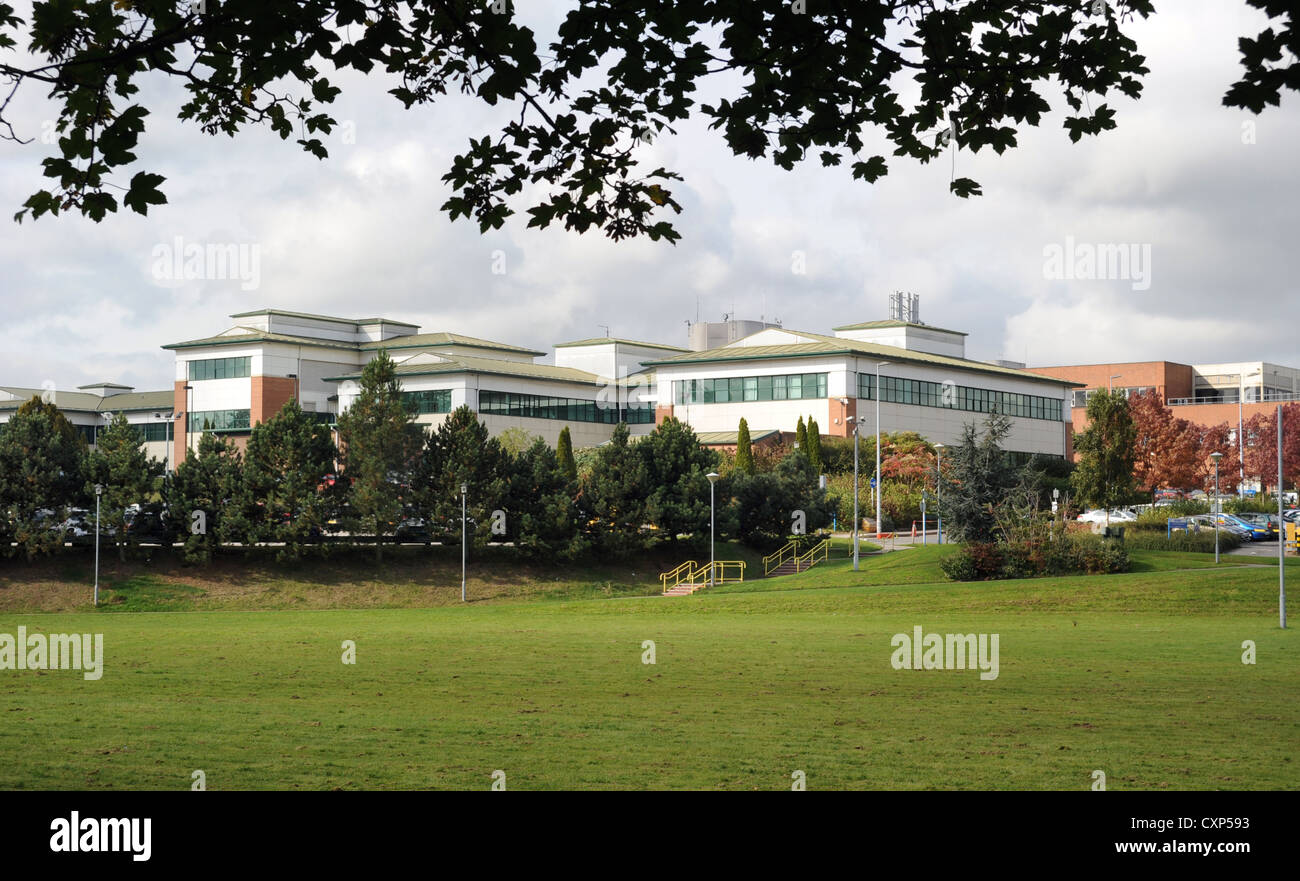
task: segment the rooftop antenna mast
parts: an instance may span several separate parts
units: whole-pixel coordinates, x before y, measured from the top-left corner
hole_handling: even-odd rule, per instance
[[[910,292],[894,291],[889,298],[889,314],[891,320],[900,321],[917,324],[921,323],[919,315],[919,295]]]
[[[610,338],[610,326],[606,325],[596,325],[604,330],[604,338],[606,339]]]

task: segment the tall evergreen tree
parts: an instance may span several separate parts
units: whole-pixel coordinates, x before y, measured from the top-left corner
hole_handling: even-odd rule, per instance
[[[994,411],[988,415],[981,436],[973,422],[964,424],[961,443],[950,447],[943,457],[941,504],[945,530],[954,541],[987,542],[997,539],[997,519],[994,513],[1020,484],[1020,474],[1001,446],[1010,431],[1010,418]]]
[[[460,406],[426,439],[423,453],[415,467],[414,498],[436,541],[459,545],[461,538],[461,485],[466,484],[466,519],[470,550],[480,550],[492,539],[493,512],[505,509],[509,485],[510,459],[496,439],[468,406]],[[507,531],[511,527],[507,510]]]
[[[1133,492],[1136,449],[1136,430],[1125,394],[1122,390],[1096,392],[1089,397],[1086,410],[1088,426],[1083,433],[1076,435],[1074,445],[1079,457],[1071,481],[1081,502],[1109,510],[1125,501]]]
[[[640,530],[645,521],[645,498],[648,480],[643,459],[629,441],[629,431],[626,423],[620,423],[614,428],[610,442],[598,448],[592,468],[582,487],[582,507],[595,522],[592,526],[592,540],[598,550],[607,555],[615,557],[624,556],[643,546]]]
[[[636,444],[635,449],[641,456],[646,480],[644,485],[647,521],[658,527],[661,535],[674,543],[680,534],[690,535],[697,546],[707,543],[710,515],[710,487],[706,475],[717,467],[717,454],[701,447],[695,432],[686,424],[670,416]]]
[[[574,499],[574,485],[565,472],[558,455],[540,437],[512,462],[508,506],[510,535],[522,554],[535,559],[572,559],[580,555],[586,546],[586,540],[579,531],[579,511]]]
[[[338,483],[331,489],[325,486],[327,476],[336,472],[337,451],[328,425],[303,412],[296,400],[290,399],[275,416],[253,428],[243,458],[243,477],[237,510],[246,541],[284,542],[282,557],[295,558],[300,557],[307,545],[316,540],[337,508]]]
[[[739,422],[736,452],[735,457],[735,470],[741,474],[752,475],[756,472],[752,449],[751,437],[747,421],[743,416]]]
[[[383,540],[391,525],[402,519],[406,506],[412,503],[410,474],[423,442],[421,428],[413,423],[414,413],[404,399],[395,363],[382,348],[363,368],[356,398],[338,420],[341,472],[353,514],[375,537],[376,563],[382,563]]]
[[[108,427],[97,434],[96,445],[87,458],[85,493],[93,499],[93,486],[100,483],[104,489],[100,501],[102,530],[114,534],[120,560],[125,560],[128,542],[133,542],[133,535],[126,530],[126,509],[129,505],[146,503],[153,492],[153,478],[162,472],[161,466],[147,457],[140,436],[122,412],[115,414]]]
[[[0,552],[8,553],[12,541],[17,543],[16,551],[29,558],[51,552],[62,545],[62,532],[54,528],[66,518],[70,507],[84,500],[84,476],[86,443],[55,405],[34,397],[19,407],[9,422],[0,426],[0,542]]]
[[[816,421],[810,416],[807,423],[806,430],[808,449],[808,459],[813,468],[814,480],[823,473],[823,465],[821,447],[820,429]]]
[[[806,459],[808,456],[808,438],[805,424],[802,416],[800,416],[797,423],[795,441],[797,453]]]
[[[573,450],[569,426],[565,425],[561,431],[558,439],[556,452],[560,468],[571,483],[576,484],[578,477],[578,473]]]
[[[167,487],[166,498],[172,531],[184,542],[183,554],[186,560],[195,563],[208,563],[225,540],[234,538],[226,522],[226,513],[241,495],[240,484],[242,477],[241,456],[234,444],[212,432],[206,432],[200,437],[197,454],[183,459]]]

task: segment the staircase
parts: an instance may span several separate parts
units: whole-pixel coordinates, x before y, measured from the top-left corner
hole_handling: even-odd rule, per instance
[[[800,556],[798,552],[797,542],[793,540],[774,553],[763,558],[765,577],[775,577],[799,573],[812,567],[818,562],[828,559],[830,543],[830,539],[825,539]]]
[[[701,584],[697,584],[681,583],[664,591],[663,596],[681,596],[690,595],[707,586],[707,583]]]

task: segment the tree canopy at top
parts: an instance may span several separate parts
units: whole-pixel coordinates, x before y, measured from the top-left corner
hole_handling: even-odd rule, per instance
[[[140,94],[148,80],[176,79],[189,93],[178,114],[214,136],[263,125],[322,159],[336,122],[326,109],[341,92],[328,75],[348,69],[391,77],[391,94],[408,108],[435,102],[452,89],[513,110],[502,130],[473,137],[443,176],[454,192],[442,207],[452,218],[472,218],[485,231],[500,226],[523,203],[529,226],[601,231],[614,240],[644,235],[673,242],[680,236],[666,216],[682,211],[671,185],[682,177],[669,167],[645,167],[643,144],[695,114],[704,117],[737,157],[768,160],[786,171],[811,158],[870,184],[888,172],[887,152],[926,163],[953,149],[1014,148],[1022,126],[1037,126],[1051,107],[1045,95],[1061,94],[1068,109],[1063,124],[1071,140],[1116,127],[1110,94],[1140,96],[1146,60],[1123,28],[1155,11],[1150,0],[1065,0],[1061,2],[961,0],[646,0],[636,3],[590,0],[572,3],[544,50],[507,0],[123,0],[52,0],[34,3],[30,22],[0,2],[0,82],[0,138],[29,142],[7,113],[21,85],[42,83],[58,106],[58,152],[41,163],[53,184],[27,198],[15,219],[69,211],[100,221],[121,202],[140,213],[166,201],[163,176],[144,168],[123,181],[151,111]],[[1280,0],[1245,0],[1280,23],[1238,43],[1244,74],[1223,96],[1223,103],[1257,113],[1300,86],[1294,4]],[[977,181],[953,175],[949,189],[962,198],[981,193]],[[726,96],[701,104],[694,95],[706,80]],[[27,39],[27,57],[17,57],[18,37]]]

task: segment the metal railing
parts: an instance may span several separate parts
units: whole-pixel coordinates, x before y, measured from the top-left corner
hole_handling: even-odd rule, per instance
[[[788,557],[792,558],[797,556],[797,545],[795,541],[791,540],[775,552],[762,558],[764,569],[764,575],[766,576],[785,562]]]
[[[830,539],[825,539],[816,545],[803,555],[795,558],[796,572],[809,568],[817,563],[828,559],[830,544]]]
[[[661,574],[660,579],[665,591],[671,587],[675,587],[684,581],[691,581],[692,574],[700,566],[693,561],[686,561],[669,572]],[[672,585],[668,584],[668,580],[672,580]]]
[[[1239,404],[1239,395],[1234,392],[1229,392],[1215,399],[1195,398],[1167,398],[1166,405],[1172,407],[1179,406],[1225,404]],[[1245,404],[1286,402],[1300,401],[1300,394],[1284,393],[1265,393],[1261,396],[1242,398],[1240,402]]]

